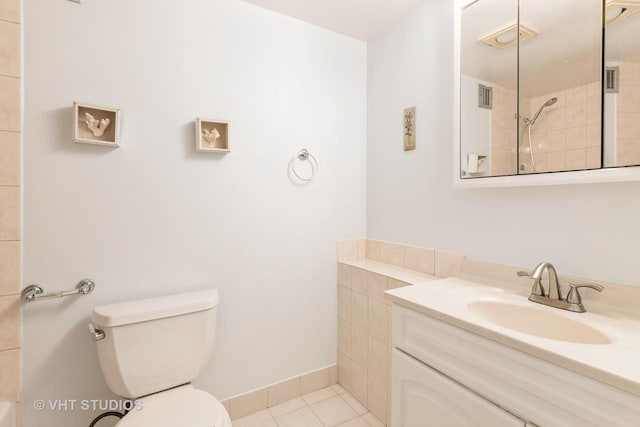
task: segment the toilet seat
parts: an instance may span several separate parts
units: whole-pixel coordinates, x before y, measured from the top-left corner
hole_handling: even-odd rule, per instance
[[[230,417],[221,403],[211,395],[188,384],[162,392],[137,399],[138,405],[142,409],[132,409],[115,427],[174,427],[178,426],[201,427],[231,427]]]

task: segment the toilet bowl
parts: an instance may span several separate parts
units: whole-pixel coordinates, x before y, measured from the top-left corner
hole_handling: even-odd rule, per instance
[[[230,417],[224,407],[216,398],[204,391],[196,389],[190,384],[202,371],[210,359],[215,339],[217,305],[219,301],[218,291],[214,289],[100,306],[93,309],[91,330],[96,343],[100,366],[109,387],[115,394],[135,401],[133,408],[118,422],[117,427],[231,427]]]

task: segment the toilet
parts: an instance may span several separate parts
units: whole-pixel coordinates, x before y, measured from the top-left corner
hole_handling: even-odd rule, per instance
[[[217,305],[219,301],[218,290],[212,289],[100,306],[93,310],[90,329],[95,340],[101,369],[111,391],[119,396],[136,401],[133,409],[122,418],[115,427],[232,427],[230,417],[221,403],[211,395],[192,386],[191,381],[198,377],[210,359],[215,338]]]

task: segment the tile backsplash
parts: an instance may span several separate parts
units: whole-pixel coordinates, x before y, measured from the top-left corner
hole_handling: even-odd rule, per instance
[[[18,402],[20,398],[21,319],[19,294],[21,281],[21,214],[20,209],[21,199],[21,158],[21,67],[20,58],[21,47],[20,0],[0,0],[0,379],[0,401]]]
[[[366,268],[356,261],[370,260],[394,266],[401,270],[408,270],[425,278],[448,277],[460,273],[464,257],[454,253],[375,240],[351,240],[338,242],[338,383],[384,424],[389,426],[390,414],[391,373],[391,306],[384,296],[384,291],[409,285],[397,278],[379,274]]]

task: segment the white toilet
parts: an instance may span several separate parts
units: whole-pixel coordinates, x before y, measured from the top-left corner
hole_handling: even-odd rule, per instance
[[[217,306],[219,299],[218,290],[206,290],[95,307],[92,316],[92,331],[96,344],[101,369],[110,389],[117,395],[138,401],[138,409],[133,409],[119,421],[116,427],[231,427],[231,420],[223,405],[211,395],[192,386],[190,382],[199,375],[209,360],[215,339]]]

